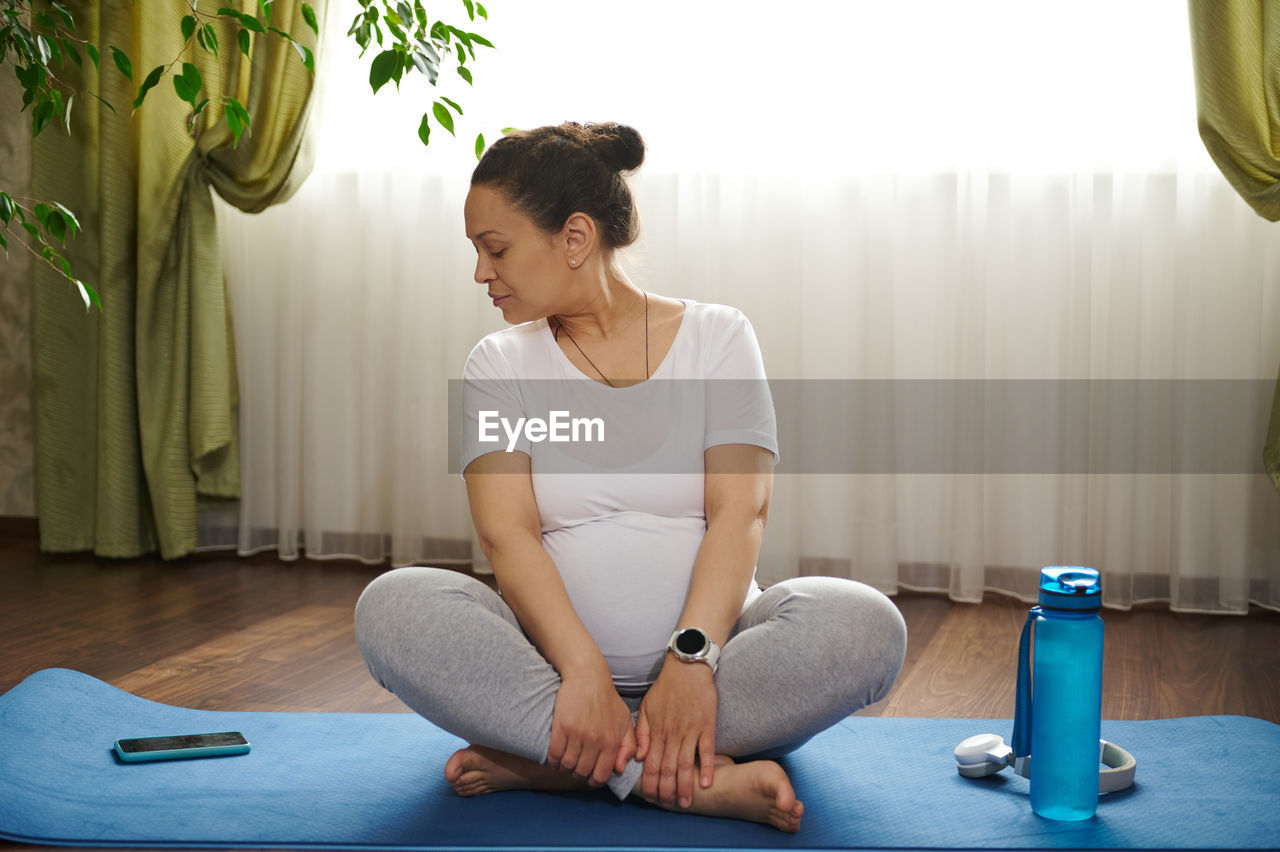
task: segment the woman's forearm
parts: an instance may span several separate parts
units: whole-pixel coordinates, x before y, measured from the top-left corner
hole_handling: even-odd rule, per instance
[[[772,488],[773,455],[762,448],[746,445],[721,445],[706,450],[705,506],[707,530],[696,556],[690,588],[678,627],[700,627],[722,648],[740,614],[753,577],[767,517]]]
[[[730,516],[723,515],[710,522],[696,558],[689,593],[677,627],[700,627],[721,647],[725,644],[741,612],[754,572],[764,526],[763,520],[741,512]]]

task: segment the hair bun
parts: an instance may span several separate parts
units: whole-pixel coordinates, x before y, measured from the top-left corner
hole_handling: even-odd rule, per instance
[[[631,126],[615,123],[602,123],[586,125],[588,145],[614,170],[620,172],[634,171],[640,167],[645,157],[645,146],[640,134]]]

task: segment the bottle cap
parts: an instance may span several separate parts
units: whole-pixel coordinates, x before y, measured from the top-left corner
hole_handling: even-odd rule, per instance
[[[1046,567],[1042,570],[1038,598],[1040,606],[1060,610],[1098,610],[1101,605],[1101,585],[1099,572],[1091,568],[1074,566],[1063,566],[1059,567]]]

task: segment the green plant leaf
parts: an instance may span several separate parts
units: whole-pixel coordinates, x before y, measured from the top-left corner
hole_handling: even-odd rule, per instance
[[[48,40],[43,34],[36,34],[36,41],[42,65],[46,66],[50,63],[50,59],[53,49]]]
[[[473,85],[473,78],[470,70],[463,66],[460,65],[455,67],[457,72],[469,85]]]
[[[487,39],[475,33],[468,33],[469,40],[473,43],[490,48],[494,48],[494,45]]]
[[[439,124],[454,136],[454,125],[452,115],[446,107],[437,101],[433,103],[432,109],[432,113]]]
[[[7,242],[2,232],[0,232],[0,249],[4,250],[7,257],[7,248]]]
[[[48,218],[52,208],[46,203],[41,202],[36,204],[33,210],[37,220],[42,225],[48,228]]]
[[[51,7],[56,11],[66,24],[68,29],[74,32],[76,30],[74,19],[70,10],[67,6],[59,2],[53,2]]]
[[[206,24],[203,29],[205,47],[217,57],[219,45],[216,33],[212,25]]]
[[[231,103],[235,99],[230,99],[224,111],[224,115],[229,127],[233,134],[233,148],[238,147],[238,143],[244,128],[244,124],[241,120],[238,112],[232,108]]]
[[[447,97],[441,96],[440,99],[450,106],[457,112],[459,116],[463,116],[463,109],[454,101]]]
[[[35,225],[25,221],[21,223],[21,227],[38,243],[43,244],[43,241],[39,234],[39,232]]]
[[[4,192],[0,192],[0,221],[7,227],[14,214],[14,204],[10,195]]]
[[[44,69],[37,64],[33,64],[26,66],[15,66],[15,72],[26,93],[30,96],[24,102],[24,107],[29,104],[42,84],[45,76]]]
[[[318,22],[314,11],[312,7],[306,3],[302,3],[302,14],[305,22],[313,31],[318,37],[319,33]]]
[[[83,302],[84,302],[87,313],[90,309],[92,304],[92,300],[86,286],[80,280],[73,279],[73,283],[77,286]]]
[[[473,0],[462,0],[463,3],[466,9],[470,20],[474,22],[476,12]]]
[[[173,82],[175,90],[181,99],[195,106],[202,86],[202,77],[197,67],[191,63],[183,63],[183,74],[174,76]]]
[[[71,109],[74,98],[74,93],[68,97],[64,111],[64,126],[69,136],[71,133]]]
[[[128,56],[118,48],[113,45],[108,45],[110,51],[111,51],[114,62],[117,68],[125,77],[131,81],[133,80],[133,75],[131,63]]]
[[[510,127],[504,127],[501,131],[503,134],[505,136],[521,132],[520,128]]]
[[[417,47],[425,54],[429,57],[433,64],[438,66],[441,61],[441,55],[432,43],[419,38],[416,42]]]
[[[38,135],[47,127],[53,116],[55,109],[55,103],[50,99],[46,99],[37,103],[36,107],[33,111],[33,138]]]
[[[140,87],[137,96],[133,102],[133,107],[135,110],[139,108],[148,92],[160,81],[166,67],[162,65],[154,68],[148,75]],[[175,87],[180,78],[175,77]]]
[[[94,66],[95,70],[100,70],[100,55],[97,47],[92,44],[86,44],[85,49],[91,60]]]
[[[390,80],[398,67],[400,67],[400,59],[395,50],[385,50],[378,54],[371,64],[369,81],[374,94]]]
[[[429,146],[430,128],[430,114],[424,113],[418,129],[418,136],[425,146]]]
[[[238,43],[241,51],[248,59],[250,56],[251,37],[249,31],[241,29],[238,35]]]
[[[51,211],[48,217],[48,230],[61,242],[65,244],[66,232],[66,224],[59,212],[55,211]]]
[[[187,15],[182,18],[181,25],[181,30],[184,44],[189,41],[195,30],[197,23],[194,16]]]
[[[423,75],[427,77],[430,84],[434,86],[438,78],[438,68],[431,63],[430,59],[419,50],[415,50],[410,53],[411,60],[413,64]]]
[[[76,47],[68,40],[60,37],[59,42],[61,44],[64,56],[69,56],[77,67],[82,67],[82,59]],[[3,53],[0,53],[1,58]]]
[[[107,107],[113,115],[117,114],[113,105],[94,92],[89,92],[88,94],[93,97]]]
[[[316,70],[314,62],[314,55],[310,49],[295,41],[294,46],[298,51],[305,67],[314,74]]]
[[[476,8],[477,12],[481,18],[487,21],[488,19],[487,11],[483,4],[477,3]]]
[[[80,223],[72,211],[60,203],[54,201],[53,205],[63,216],[70,228],[71,234],[74,238],[81,228]]]
[[[475,146],[475,152],[477,160],[481,159],[485,146],[483,133],[477,135]]]

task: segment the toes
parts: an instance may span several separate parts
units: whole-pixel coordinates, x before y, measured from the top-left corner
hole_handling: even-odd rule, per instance
[[[465,759],[468,755],[468,749],[460,749],[452,754],[446,763],[444,770],[445,779],[452,785],[458,780],[464,770]]]
[[[464,797],[471,797],[481,795],[492,791],[492,787],[482,773],[476,772],[464,772],[451,785],[457,794]]]

